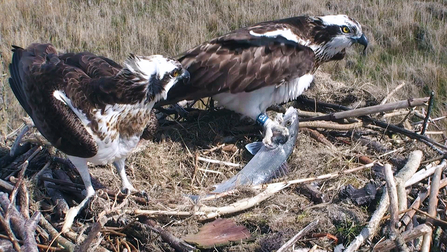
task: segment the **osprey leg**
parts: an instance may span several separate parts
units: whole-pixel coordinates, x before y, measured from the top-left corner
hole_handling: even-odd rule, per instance
[[[74,219],[78,214],[81,209],[86,205],[89,200],[95,193],[95,191],[92,185],[90,175],[88,171],[87,161],[83,158],[75,157],[70,155],[69,158],[80,174],[85,186],[86,190],[86,196],[82,202],[78,206],[70,208],[66,214],[63,227],[62,228],[63,233],[67,231],[72,226]]]
[[[274,121],[270,119],[269,119],[267,115],[263,113],[262,113],[257,117],[256,122],[259,124],[264,127],[264,137],[262,142],[263,142],[265,146],[272,147],[274,146],[273,141],[274,136],[273,132],[279,132],[280,136],[277,139],[282,143],[286,142],[288,138],[289,134],[289,130],[285,127],[281,125],[278,121]]]
[[[136,191],[136,190],[128,179],[125,170],[125,158],[117,160],[114,162],[113,163],[115,167],[116,167],[117,171],[120,176],[122,183],[122,192],[126,194],[129,194]]]

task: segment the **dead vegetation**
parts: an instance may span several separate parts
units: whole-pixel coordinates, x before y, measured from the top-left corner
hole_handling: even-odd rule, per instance
[[[44,142],[34,131],[27,133],[14,158],[7,157],[25,114],[10,90],[7,79],[11,44],[25,46],[33,42],[49,42],[68,51],[90,51],[121,62],[130,52],[143,55],[158,54],[175,55],[204,41],[239,27],[260,21],[305,14],[346,13],[362,23],[371,45],[366,58],[348,51],[347,60],[327,65],[316,74],[315,87],[304,94],[319,101],[356,108],[380,104],[390,92],[403,83],[403,87],[387,98],[388,102],[429,95],[431,89],[436,91],[435,110],[425,135],[442,144],[445,140],[445,88],[447,84],[446,9],[442,1],[425,2],[387,1],[362,2],[354,1],[180,1],[7,1],[0,2],[0,7],[7,15],[0,16],[0,50],[2,62],[0,66],[0,177],[7,182],[0,188],[10,199],[15,184],[18,192],[17,203],[21,222],[34,224],[40,218],[35,237],[41,251],[73,248],[75,244],[114,251],[172,251],[175,246],[167,243],[168,239],[184,238],[196,233],[211,221],[201,221],[200,215],[190,216],[198,207],[187,195],[204,195],[211,186],[235,175],[251,157],[244,149],[245,144],[260,139],[260,128],[228,111],[192,111],[186,119],[176,120],[173,115],[162,121],[154,140],[144,142],[139,150],[129,158],[128,173],[136,188],[145,190],[150,197],[149,201],[133,196],[126,199],[116,193],[121,181],[112,166],[97,166],[90,170],[99,194],[77,219],[72,232],[60,236],[50,245],[63,219],[64,211],[81,199],[82,181],[66,164],[55,158],[64,156]],[[306,184],[289,186],[247,210],[225,216],[249,231],[251,238],[201,250],[208,251],[276,251],[309,224],[318,219],[318,224],[299,238],[294,249],[316,247],[321,250],[334,251],[338,243],[348,247],[365,228],[372,225],[371,217],[379,206],[385,184],[384,166],[376,166]],[[291,173],[275,182],[309,178],[346,171],[359,167],[369,160],[382,164],[391,164],[396,177],[411,153],[417,149],[423,152],[422,164],[417,167],[422,170],[438,166],[440,154],[419,141],[369,125],[339,130],[317,128],[300,131],[295,149],[288,161]],[[391,232],[389,219],[378,216],[376,234],[361,246],[359,250],[369,250],[381,241],[375,248],[385,250],[396,243],[387,239],[395,237],[415,239],[414,234],[428,234],[433,231],[433,249],[445,250],[445,189],[438,190],[437,213],[430,212],[427,188],[436,179],[429,176],[408,188],[408,212],[398,223],[398,228]],[[420,132],[426,106],[386,113],[372,114],[374,119]],[[29,237],[29,230],[21,230],[11,221],[11,233],[3,223],[0,241],[3,248],[20,246],[24,250]],[[221,207],[259,194],[259,189],[244,188],[232,195],[202,203],[208,207]],[[337,110],[302,103],[296,104],[302,111],[329,113]],[[240,167],[201,161],[200,157],[240,165]],[[154,211],[150,217],[138,215],[137,209]],[[2,215],[7,221],[12,211],[3,209]],[[22,182],[18,182],[20,171],[26,167]],[[35,152],[27,167],[22,162]],[[420,248],[417,242],[412,242],[408,248]],[[358,122],[344,119],[344,125]],[[25,203],[29,194],[29,208]]]
[[[2,154],[0,160],[9,160],[2,172],[4,197],[11,197],[18,188],[17,205],[24,222],[40,221],[35,238],[42,251],[52,245],[51,250],[73,250],[94,249],[117,251],[126,250],[155,251],[192,251],[192,246],[203,251],[289,251],[293,248],[316,248],[326,251],[337,251],[342,244],[350,251],[371,250],[384,251],[396,246],[395,237],[399,237],[409,249],[420,250],[421,243],[415,242],[424,234],[433,237],[434,246],[445,247],[443,218],[445,219],[444,191],[445,181],[441,179],[439,189],[430,193],[439,193],[438,211],[430,214],[427,188],[438,180],[431,177],[437,166],[445,169],[445,163],[439,166],[440,153],[420,141],[374,126],[362,117],[337,120],[338,125],[351,125],[355,120],[364,122],[361,126],[345,129],[322,128],[301,129],[295,149],[288,161],[291,173],[267,186],[240,189],[227,196],[195,202],[187,195],[206,195],[211,186],[235,175],[251,157],[244,149],[244,144],[261,139],[260,128],[228,111],[219,109],[214,111],[192,110],[186,119],[175,119],[174,114],[162,119],[154,140],[142,142],[138,152],[130,157],[128,172],[136,187],[147,191],[150,201],[136,196],[125,197],[117,192],[120,180],[112,166],[96,167],[91,169],[97,195],[77,219],[71,231],[60,236],[50,245],[62,224],[64,212],[81,199],[82,182],[70,167],[59,159],[60,153],[37,138],[35,132],[27,133],[14,158],[9,158],[7,150]],[[373,114],[379,121],[407,126],[409,130],[420,131],[423,120],[417,117],[427,106],[419,106],[415,108]],[[384,216],[389,207],[386,181],[392,181],[383,164],[391,164],[398,186],[403,184],[405,198],[395,198],[406,208],[389,211],[394,218]],[[294,105],[311,114],[337,112],[337,110],[302,98],[285,106]],[[325,84],[331,90],[331,96],[339,97],[348,87],[342,83],[333,81],[323,74],[316,81]],[[375,99],[361,87],[351,92],[353,99],[347,106],[352,107],[361,99],[371,98],[371,104],[379,104],[382,99]],[[445,135],[433,135],[440,123],[435,121],[428,124],[427,132],[432,142],[441,142],[442,148]],[[9,243],[8,246],[25,246],[26,237],[21,236],[20,229],[11,221],[11,233],[17,235],[18,243]],[[209,244],[205,239],[216,232],[237,238]],[[8,137],[5,147],[9,150],[19,130]],[[419,153],[419,160],[410,168],[406,168],[413,158],[411,153]],[[3,215],[6,221],[12,212],[4,208]],[[368,227],[371,235],[359,236]],[[336,101],[328,98],[323,100],[333,105]],[[4,232],[4,239],[10,240],[8,232]],[[224,161],[220,163],[211,163],[207,160]],[[411,170],[406,176],[400,175],[407,170]],[[30,202],[23,201],[28,193]],[[22,213],[22,209],[29,209],[29,213]],[[287,242],[298,234],[297,239]],[[22,162],[29,159],[28,165]]]

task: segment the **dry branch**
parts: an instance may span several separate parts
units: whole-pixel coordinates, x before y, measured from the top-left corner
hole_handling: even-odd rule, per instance
[[[319,222],[319,220],[318,219],[313,222],[309,224],[304,228],[301,230],[293,237],[277,250],[277,252],[284,252],[286,251],[302,237],[312,230]]]
[[[356,109],[350,109],[346,111],[338,112],[323,116],[312,118],[301,120],[305,121],[327,120],[332,121],[346,118],[351,117],[358,117],[381,112],[392,111],[392,110],[405,108],[423,105],[430,100],[428,96],[423,98],[417,98],[399,101],[397,102],[380,105],[373,106]]]
[[[422,224],[409,231],[403,232],[401,235],[405,242],[410,241],[416,238],[425,234],[430,233],[432,232],[432,228],[428,225],[424,224]],[[389,251],[395,248],[396,243],[392,240],[391,239],[380,242],[373,249],[373,251]]]
[[[349,124],[341,124],[333,122],[323,121],[306,121],[304,122],[299,122],[299,127],[302,128],[321,128],[325,129],[344,130],[349,130],[362,127],[363,126],[363,122],[361,122],[361,121]]]
[[[174,236],[170,233],[158,225],[155,221],[151,220],[146,220],[143,224],[148,226],[151,230],[159,234],[164,241],[168,243],[171,247],[175,249],[175,251],[182,252],[187,252],[196,251],[196,248],[190,245],[181,239]]]
[[[440,186],[440,181],[443,168],[441,167],[437,167],[432,180],[430,191],[429,201],[428,208],[428,214],[432,216],[436,216],[437,212],[438,198],[438,194]],[[422,252],[429,252],[430,250],[432,236],[432,232],[429,232],[424,235],[422,244],[421,249]],[[427,222],[431,224],[433,222],[430,218]]]
[[[405,185],[406,181],[412,177],[417,170],[420,165],[422,158],[423,153],[419,150],[418,150],[411,152],[408,158],[408,160],[404,167],[401,170],[397,176],[396,174],[396,181],[398,201],[398,211],[402,211],[406,209],[407,209],[407,194],[405,189]]]
[[[384,168],[385,172],[385,178],[387,186],[387,191],[389,196],[390,222],[390,238],[395,241],[396,245],[400,251],[409,251],[398,231],[396,227],[399,219],[398,200],[396,185],[393,174],[391,165],[385,164]]]
[[[404,82],[403,82],[394,89],[384,98],[380,104],[382,105],[386,103],[388,99],[392,97],[396,92],[404,86],[407,84]]]
[[[412,218],[421,204],[430,194],[430,185],[427,189],[427,191],[422,193],[419,193],[418,197],[415,199],[409,208],[409,212],[408,210],[401,218],[400,223],[404,225],[408,225],[410,222]],[[447,186],[447,178],[440,180],[440,188],[442,188]]]

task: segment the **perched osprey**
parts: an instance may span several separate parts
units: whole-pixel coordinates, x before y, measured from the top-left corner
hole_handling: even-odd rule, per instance
[[[265,128],[265,136],[263,142],[267,145],[271,145],[272,130],[279,131],[284,136],[288,135],[288,129],[269,119],[265,113],[270,105],[286,102],[297,97],[312,83],[314,71],[324,62],[343,59],[345,55],[345,49],[355,43],[363,44],[366,50],[368,42],[359,23],[346,15],[328,15],[326,16],[302,16],[260,23],[234,31],[193,48],[182,54],[178,59],[191,75],[191,85],[177,85],[169,91],[167,100],[161,101],[160,105],[173,103],[183,100],[192,100],[212,96],[220,105],[255,120]]]
[[[13,57],[10,66],[11,77],[9,81],[15,95],[24,109],[33,120],[36,127],[55,147],[65,153],[78,170],[86,187],[87,197],[76,207],[67,212],[64,229],[69,228],[78,212],[95,193],[91,183],[87,162],[98,164],[113,163],[122,179],[122,190],[128,193],[135,190],[125,174],[125,159],[137,144],[150,118],[149,114],[155,102],[165,98],[170,88],[179,83],[185,84],[189,79],[189,74],[178,61],[158,55],[148,56],[130,56],[124,63],[124,68],[111,60],[88,52],[59,54],[51,44],[31,44],[26,50],[13,45]]]

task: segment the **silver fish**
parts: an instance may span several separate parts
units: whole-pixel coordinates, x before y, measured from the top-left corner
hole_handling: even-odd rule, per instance
[[[262,142],[257,142],[249,144],[246,147],[254,156],[244,168],[231,178],[215,186],[215,190],[211,193],[220,193],[232,190],[238,186],[249,185],[256,185],[268,182],[274,178],[280,177],[284,175],[288,172],[287,163],[287,159],[291,154],[295,145],[299,128],[298,111],[290,106],[282,117],[280,113],[276,119],[283,126],[287,127],[289,131],[289,137],[285,142],[278,138],[278,139],[273,138],[274,146],[273,148],[265,146]]]

